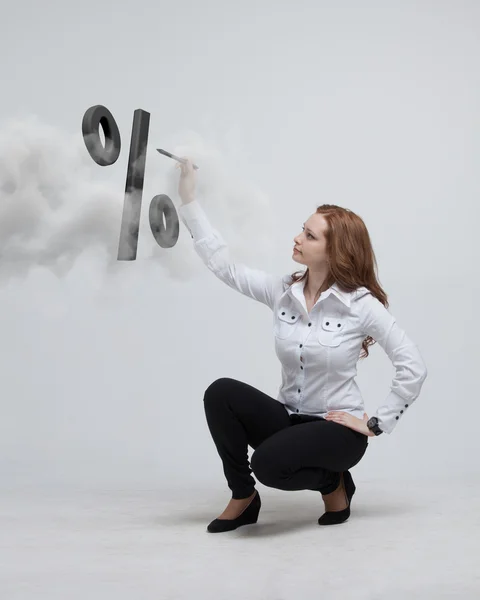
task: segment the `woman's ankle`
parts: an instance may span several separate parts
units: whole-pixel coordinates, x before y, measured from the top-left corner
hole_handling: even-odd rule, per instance
[[[346,495],[344,484],[343,477],[341,477],[339,484],[336,490],[328,494],[322,494],[322,498],[324,502],[327,511],[337,511],[345,509],[348,505],[348,501]]]

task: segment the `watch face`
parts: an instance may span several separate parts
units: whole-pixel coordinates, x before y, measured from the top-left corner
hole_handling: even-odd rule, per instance
[[[380,429],[380,428],[378,424],[378,418],[376,417],[371,417],[367,422],[367,426],[375,435],[379,435],[384,432]]]

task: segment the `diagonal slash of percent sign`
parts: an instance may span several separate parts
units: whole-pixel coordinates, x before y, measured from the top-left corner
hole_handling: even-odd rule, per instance
[[[117,260],[136,260],[144,178],[150,114],[142,109],[136,109],[134,112],[126,180],[124,202]],[[94,105],[85,112],[82,122],[82,133],[85,144],[90,155],[96,163],[102,166],[112,165],[119,157],[121,146],[120,132],[112,113],[103,105]],[[170,248],[176,244],[179,234],[179,221],[177,212],[173,203],[167,194],[158,194],[151,200],[149,211],[149,222],[152,233],[157,243],[164,248]],[[181,162],[187,161],[159,148],[159,152]],[[101,142],[99,131],[100,124],[104,130],[105,146]],[[166,225],[162,225],[164,214]],[[197,165],[192,166],[198,170]]]

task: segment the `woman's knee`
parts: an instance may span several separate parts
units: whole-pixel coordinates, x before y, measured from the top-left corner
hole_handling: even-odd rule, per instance
[[[216,380],[209,385],[206,389],[204,395],[204,402],[210,402],[218,400],[220,398],[224,398],[228,389],[231,388],[232,383],[234,380],[227,377],[223,377]]]

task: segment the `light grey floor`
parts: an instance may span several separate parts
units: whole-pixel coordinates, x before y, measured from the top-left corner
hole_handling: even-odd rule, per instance
[[[0,598],[4,600],[149,599],[270,600],[347,599],[453,599],[472,600],[480,598],[480,483],[450,480],[443,482],[408,482],[356,481],[357,491],[353,498],[351,518],[344,524],[321,528],[316,521],[323,511],[321,498],[311,491],[285,492],[256,484],[263,501],[258,523],[225,533],[209,534],[205,526],[223,510],[229,498],[228,489],[171,490],[167,496],[162,490],[87,490],[31,488],[2,490],[0,505]]]

